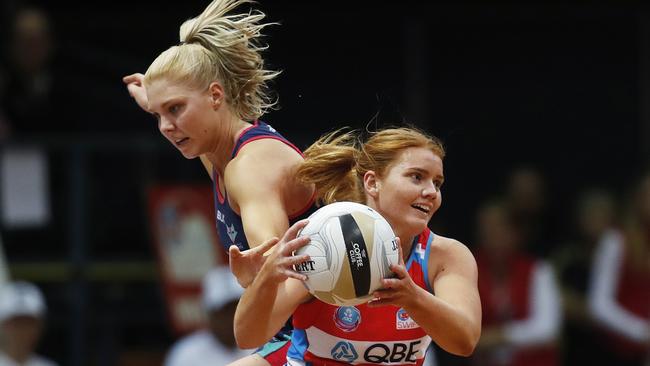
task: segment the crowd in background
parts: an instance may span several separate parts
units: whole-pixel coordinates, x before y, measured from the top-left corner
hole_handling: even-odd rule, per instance
[[[462,224],[473,237],[467,241],[477,260],[483,315],[482,337],[473,356],[469,358],[453,357],[438,349],[429,356],[440,365],[528,366],[543,365],[650,365],[650,174],[637,166],[628,167],[636,178],[613,187],[594,182],[583,186],[568,200],[557,202],[558,188],[548,185],[548,178],[554,172],[531,163],[524,166],[511,166],[506,177],[490,177],[505,182],[498,192],[484,192]],[[57,74],[53,69],[52,56],[56,46],[47,15],[36,8],[26,8],[16,13],[6,35],[3,62],[0,66],[0,144],[32,136],[47,136],[73,130],[78,121],[70,114],[55,124],[50,124],[53,115],[65,113],[67,95]],[[50,312],[45,318],[45,304],[37,288],[20,282],[10,295],[0,296],[0,365],[17,347],[14,335],[21,333],[28,347],[18,352],[23,359],[36,350],[43,323],[60,315]],[[175,337],[170,336],[158,346],[161,354],[167,354]],[[229,293],[227,298],[218,300],[219,308],[237,297]],[[14,253],[21,251],[6,249],[10,268]],[[133,210],[141,209],[142,202],[132,202]],[[32,307],[19,305],[21,295]],[[54,217],[65,203],[54,205]],[[206,299],[206,311],[215,308]],[[62,162],[54,161],[51,169],[57,168]],[[52,184],[59,184],[54,171]]]

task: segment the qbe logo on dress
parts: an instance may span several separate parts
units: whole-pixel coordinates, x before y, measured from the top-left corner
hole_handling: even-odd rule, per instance
[[[358,355],[352,343],[343,341],[339,341],[331,350],[331,355],[334,360],[346,362],[351,363],[357,359]]]
[[[396,313],[396,329],[411,329],[418,328],[419,326],[414,320],[410,318],[409,314],[402,308],[400,308]]]

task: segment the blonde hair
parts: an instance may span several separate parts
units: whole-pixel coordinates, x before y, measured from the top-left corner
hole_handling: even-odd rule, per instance
[[[374,132],[363,142],[359,131],[346,131],[342,129],[330,133],[323,136],[308,148],[304,153],[305,159],[297,171],[297,176],[302,182],[315,185],[320,201],[324,204],[341,201],[365,202],[365,194],[363,179],[365,173],[372,170],[381,178],[395,161],[402,150],[413,147],[420,148],[427,148],[444,160],[445,151],[441,141],[413,127],[401,127],[399,128],[389,128]]]
[[[149,67],[145,75],[145,85],[156,79],[165,78],[199,89],[207,89],[212,81],[219,81],[224,89],[226,101],[233,111],[240,119],[250,121],[255,120],[277,104],[277,99],[271,97],[267,82],[281,73],[264,69],[264,62],[260,53],[268,47],[260,43],[261,31],[272,23],[259,23],[266,15],[258,10],[251,10],[247,13],[227,14],[244,3],[254,3],[250,0],[213,0],[198,17],[185,21],[180,28],[180,44],[171,47],[159,55]]]

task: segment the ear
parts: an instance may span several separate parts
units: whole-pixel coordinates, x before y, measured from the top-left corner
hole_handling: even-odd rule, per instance
[[[217,111],[223,103],[225,99],[225,95],[224,90],[220,83],[215,81],[210,84],[208,89],[213,107]]]
[[[365,173],[363,179],[365,193],[374,198],[378,196],[380,185],[379,179],[377,175],[374,171],[370,170]]]

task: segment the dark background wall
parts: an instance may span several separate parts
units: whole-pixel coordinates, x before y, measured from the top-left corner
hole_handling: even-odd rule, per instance
[[[644,139],[640,110],[643,40],[641,7],[634,3],[564,4],[444,3],[400,2],[399,6],[369,2],[292,3],[287,1],[260,3],[269,20],[282,24],[268,28],[267,64],[284,72],[274,85],[279,94],[281,109],[263,117],[303,147],[322,133],[343,125],[359,127],[409,122],[422,127],[442,138],[448,147],[446,203],[439,216],[455,223],[481,196],[498,190],[507,171],[517,164],[531,163],[544,169],[555,192],[553,201],[560,204],[585,184],[597,183],[621,190],[635,176],[642,160],[640,146]],[[151,118],[140,112],[127,94],[119,78],[133,71],[143,71],[157,54],[177,41],[179,23],[203,10],[204,2],[173,3],[144,2],[133,3],[111,2],[98,11],[91,11],[89,6],[48,5],[55,20],[59,44],[58,55],[66,83],[77,91],[76,103],[65,106],[65,113],[77,114],[76,132],[116,135],[157,133]]]

